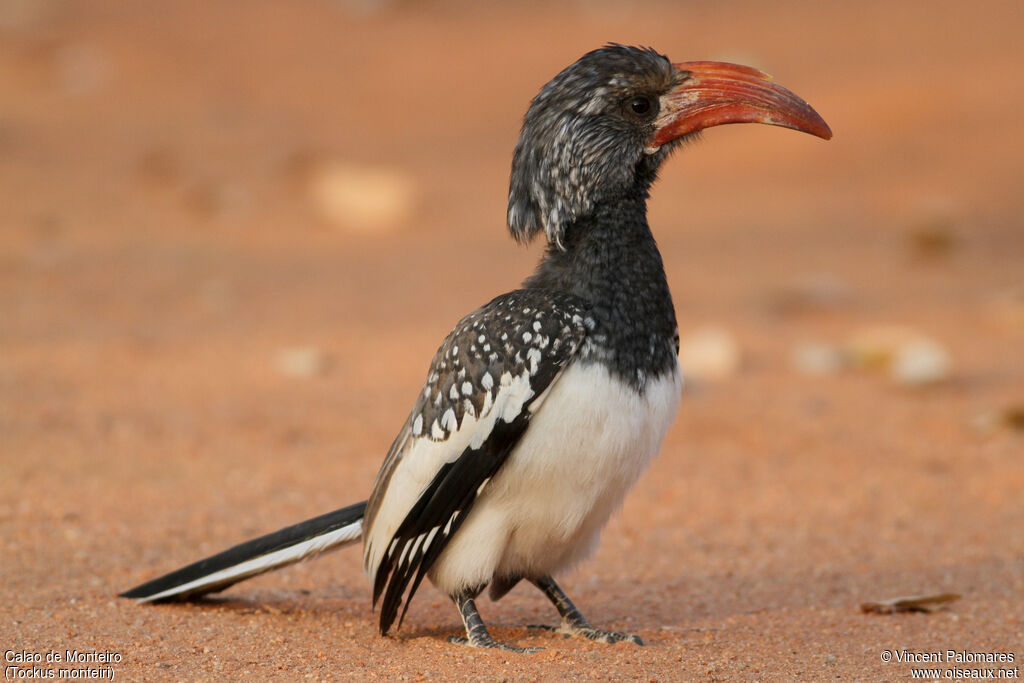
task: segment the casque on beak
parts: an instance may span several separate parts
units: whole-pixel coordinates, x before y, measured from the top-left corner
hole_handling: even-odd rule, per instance
[[[721,62],[695,61],[674,64],[674,69],[683,77],[678,85],[662,96],[661,113],[655,123],[655,132],[647,145],[647,152],[654,153],[661,145],[693,132],[715,126],[734,123],[758,123],[787,127],[826,139],[833,137],[830,128],[818,113],[802,99],[787,89],[775,83],[769,75],[751,67]]]

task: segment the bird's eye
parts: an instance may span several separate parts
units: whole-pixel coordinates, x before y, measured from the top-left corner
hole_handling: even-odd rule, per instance
[[[646,118],[654,111],[655,106],[651,98],[647,96],[635,96],[629,102],[628,107],[630,112],[636,116]]]

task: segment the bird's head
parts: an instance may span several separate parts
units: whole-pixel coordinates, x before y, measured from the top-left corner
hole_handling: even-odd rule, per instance
[[[513,157],[507,223],[514,238],[525,243],[543,230],[551,244],[560,245],[568,225],[590,213],[599,204],[636,192],[645,193],[663,159],[682,139],[705,128],[730,123],[762,123],[788,127],[828,139],[832,135],[826,123],[807,103],[754,68],[718,62],[688,62],[675,64],[651,49],[613,44],[588,53],[553,78],[533,100],[526,115]]]

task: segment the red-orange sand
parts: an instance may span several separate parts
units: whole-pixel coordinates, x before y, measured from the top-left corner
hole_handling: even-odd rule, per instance
[[[1014,663],[936,665],[1019,669],[1024,651],[1024,191],[1023,4],[1012,2],[535,3],[292,2],[162,3],[5,0],[0,6],[0,638],[7,676],[91,666],[44,661],[71,650],[106,653],[117,661],[90,665],[117,680],[908,680],[913,666],[895,655],[952,650],[1013,655]],[[597,555],[562,583],[593,623],[640,634],[647,646],[592,644],[524,628],[556,617],[539,593],[525,586],[480,609],[498,639],[545,650],[528,656],[468,649],[445,642],[461,630],[455,609],[432,588],[422,588],[398,636],[379,637],[357,551],[348,550],[237,586],[212,602],[152,607],[117,598],[117,591],[250,537],[366,497],[382,457],[411,405],[437,344],[457,318],[528,275],[540,250],[515,247],[503,228],[508,165],[526,103],[547,79],[587,50],[609,41],[652,45],[674,58],[735,60],[763,68],[816,106],[836,133],[831,143],[762,125],[716,128],[671,159],[654,191],[649,214],[666,263],[683,335],[710,324],[728,331],[743,353],[739,369],[718,380],[691,383],[662,453],[605,532]],[[912,327],[946,350],[950,376],[934,384],[910,388],[870,368],[807,375],[792,356],[807,341],[838,348],[863,330],[890,323]],[[359,228],[325,216],[309,196],[309,177],[327,161],[384,169],[412,186],[411,205],[382,224]],[[863,615],[860,602],[944,591],[963,598],[933,614]]]

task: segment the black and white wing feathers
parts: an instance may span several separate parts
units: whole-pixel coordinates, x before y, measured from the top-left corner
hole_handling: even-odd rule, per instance
[[[527,288],[502,295],[460,321],[435,355],[423,390],[404,427],[396,439],[379,474],[367,508],[364,565],[374,582],[374,605],[381,597],[380,631],[385,634],[395,621],[404,598],[403,616],[416,589],[466,517],[474,502],[523,436],[548,389],[579,350],[586,333],[582,302],[574,296]]]
[[[238,582],[352,543],[360,539],[366,502],[364,501],[305,521],[243,543],[130,589],[119,595],[147,602],[190,599],[221,591]]]

